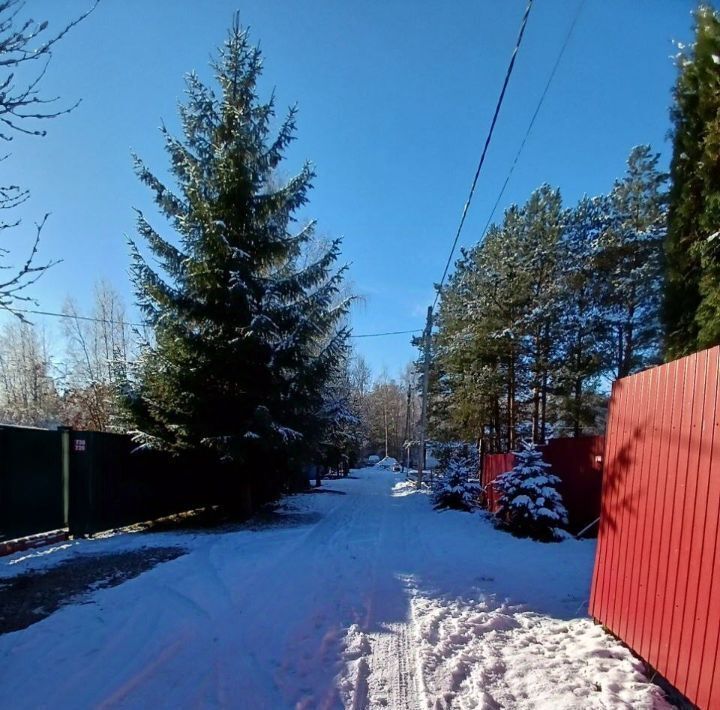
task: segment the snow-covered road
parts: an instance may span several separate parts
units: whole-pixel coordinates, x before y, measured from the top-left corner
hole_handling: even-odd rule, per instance
[[[125,535],[65,545],[49,553],[21,553],[1,561],[0,579],[74,557],[148,546],[182,545],[188,552],[112,589],[99,590],[24,630],[0,636],[0,707],[5,708],[309,708],[667,708],[657,687],[648,683],[631,654],[584,617],[595,545],[589,541],[542,545],[497,532],[481,514],[433,511],[427,496],[400,482],[399,474],[366,468],[347,480],[326,482],[325,488],[337,491],[292,497],[276,521],[258,528],[200,534]]]

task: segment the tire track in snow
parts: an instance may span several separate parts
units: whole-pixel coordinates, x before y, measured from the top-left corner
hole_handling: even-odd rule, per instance
[[[397,659],[397,670],[393,672],[394,680],[390,695],[391,707],[403,710],[409,710],[416,707],[417,696],[415,684],[414,666],[412,662],[410,633],[407,625],[400,625],[394,632],[392,637],[394,641],[390,646],[391,659]]]
[[[411,597],[415,592],[411,577],[398,573],[407,557],[411,536],[406,517],[397,515],[392,509],[392,500],[389,496],[380,504],[381,514],[378,527],[374,530],[370,577],[366,592],[365,605],[366,611],[360,623],[352,626],[346,635],[344,659],[347,668],[338,682],[344,693],[345,706],[354,710],[363,710],[382,707],[401,710],[414,710],[421,707],[420,665],[416,652],[416,634],[411,612]]]
[[[345,706],[354,710],[365,710],[371,708],[385,707],[394,710],[414,710],[420,706],[417,677],[417,665],[415,661],[411,625],[404,623],[392,623],[382,632],[364,633],[355,625],[349,630],[345,657],[347,672],[340,685],[346,689]]]

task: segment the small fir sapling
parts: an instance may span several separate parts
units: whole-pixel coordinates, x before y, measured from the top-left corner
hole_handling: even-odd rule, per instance
[[[442,448],[438,455],[439,460],[438,473],[433,489],[435,508],[448,508],[469,511],[477,507],[481,488],[480,482],[478,478],[479,464],[479,456],[476,447],[465,445],[450,444]]]
[[[494,484],[499,496],[499,508],[495,516],[502,527],[516,535],[545,541],[560,540],[568,536],[564,528],[568,521],[567,512],[557,487],[561,480],[549,471],[550,465],[543,461],[542,454],[533,443],[525,443],[522,450],[515,452],[515,463],[512,470],[499,476]]]

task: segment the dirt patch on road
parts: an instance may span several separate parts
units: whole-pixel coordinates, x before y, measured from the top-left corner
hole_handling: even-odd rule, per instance
[[[116,586],[143,573],[156,565],[176,558],[186,553],[184,548],[167,546],[163,547],[150,547],[137,550],[91,555],[78,555],[45,570],[32,571],[7,579],[0,579],[0,634],[21,630],[49,616],[61,607],[71,603],[82,603],[84,598],[94,591]]]
[[[299,527],[311,525],[318,523],[323,517],[320,513],[314,512],[305,512],[281,510],[265,510],[255,515],[247,524],[244,528],[254,531],[263,530],[269,528],[284,528]]]

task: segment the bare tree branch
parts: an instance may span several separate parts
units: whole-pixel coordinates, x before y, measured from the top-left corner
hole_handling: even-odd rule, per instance
[[[9,142],[15,133],[38,136],[45,136],[45,130],[36,127],[36,121],[54,118],[72,111],[80,101],[63,108],[50,108],[60,97],[45,98],[41,96],[39,87],[46,74],[54,46],[74,27],[98,7],[99,0],[94,0],[89,10],[68,23],[57,33],[48,33],[48,21],[37,22],[32,18],[20,21],[20,14],[25,8],[25,0],[0,0],[0,139]],[[28,321],[17,307],[19,303],[36,302],[27,293],[28,289],[38,281],[47,269],[56,264],[57,260],[36,264],[41,233],[48,218],[46,214],[36,226],[36,234],[28,257],[20,267],[1,265],[0,270],[10,270],[13,275],[0,283],[0,310],[10,311],[23,322]],[[0,210],[10,210],[24,203],[29,197],[29,191],[13,184],[0,188]],[[21,79],[18,69],[32,62],[41,62],[40,69],[29,79]],[[0,221],[0,232],[21,225],[19,220]],[[0,247],[0,258],[8,256],[8,250]],[[6,161],[8,155],[2,155],[0,162]]]

